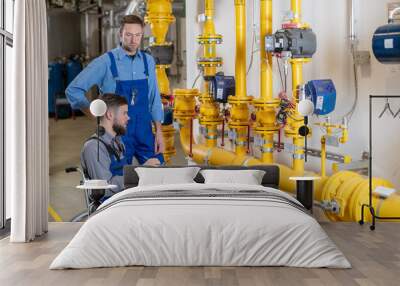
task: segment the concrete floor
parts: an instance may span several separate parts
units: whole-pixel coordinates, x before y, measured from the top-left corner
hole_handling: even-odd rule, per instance
[[[61,119],[57,121],[50,117],[49,121],[50,169],[50,205],[62,219],[62,221],[70,221],[76,215],[85,209],[84,197],[83,192],[74,187],[79,184],[81,177],[79,173],[65,173],[65,168],[72,166],[80,166],[80,152],[84,142],[95,132],[96,126],[95,120],[85,116],[81,116],[74,119]],[[177,155],[171,159],[171,165],[183,165],[187,163],[179,142],[179,135],[176,140]],[[49,214],[49,221],[54,221],[53,217]]]

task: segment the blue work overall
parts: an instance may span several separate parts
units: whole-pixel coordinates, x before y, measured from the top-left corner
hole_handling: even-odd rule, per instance
[[[152,116],[149,107],[148,66],[146,55],[142,53],[144,66],[145,79],[135,80],[120,80],[114,55],[110,52],[107,52],[111,62],[111,72],[116,82],[116,94],[125,97],[128,103],[128,114],[130,119],[127,126],[127,133],[122,137],[126,150],[125,156],[131,165],[133,156],[138,160],[139,164],[144,164],[149,158],[157,158],[162,163],[164,163],[164,159],[162,154],[155,154],[155,140],[152,128]]]
[[[123,176],[123,167],[128,164],[127,162],[127,158],[125,155],[125,148],[121,143],[118,149],[111,144],[111,145],[108,144],[100,138],[96,136],[91,136],[86,142],[93,140],[99,141],[100,143],[104,145],[108,153],[111,162],[109,168],[110,173],[111,171],[112,177],[119,176]],[[96,190],[97,194],[97,197],[93,195],[93,189],[90,195],[92,200],[96,201],[97,208],[99,204],[103,202],[112,195],[105,193],[105,190]],[[87,169],[83,167],[83,171],[85,175],[88,179],[101,179],[99,178],[91,178]],[[114,193],[111,189],[109,193]]]

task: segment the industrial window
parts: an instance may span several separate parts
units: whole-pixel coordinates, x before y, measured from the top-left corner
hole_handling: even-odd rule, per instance
[[[4,136],[5,128],[5,99],[10,96],[12,86],[10,85],[11,79],[11,70],[13,65],[12,52],[13,42],[14,0],[0,0],[0,229],[4,230],[6,226],[9,226],[10,210],[10,194],[6,192],[5,185],[5,170],[4,166],[5,144],[5,134]]]

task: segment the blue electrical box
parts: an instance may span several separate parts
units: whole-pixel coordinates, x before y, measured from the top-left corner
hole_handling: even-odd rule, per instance
[[[228,101],[228,96],[232,96],[235,95],[235,80],[233,76],[226,76],[222,73],[218,73],[210,80],[209,91],[210,93],[213,97],[216,102],[225,103],[229,102]]]
[[[336,99],[336,90],[333,81],[329,79],[322,80],[315,80],[309,81],[306,85],[306,94],[312,101],[314,105],[314,114],[321,115],[326,115],[330,113],[335,109]]]

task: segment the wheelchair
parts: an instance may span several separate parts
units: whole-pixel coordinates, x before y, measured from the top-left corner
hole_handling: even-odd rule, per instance
[[[96,210],[101,204],[105,196],[105,189],[98,189],[94,190],[88,189],[84,190],[85,194],[85,198],[86,210],[78,214],[71,219],[71,222],[78,222],[85,221],[90,215],[96,211]],[[67,173],[78,172],[81,174],[81,178],[80,185],[84,185],[86,181],[90,180],[90,177],[81,169],[79,167],[73,166],[74,167],[69,167],[65,169],[66,174]]]

